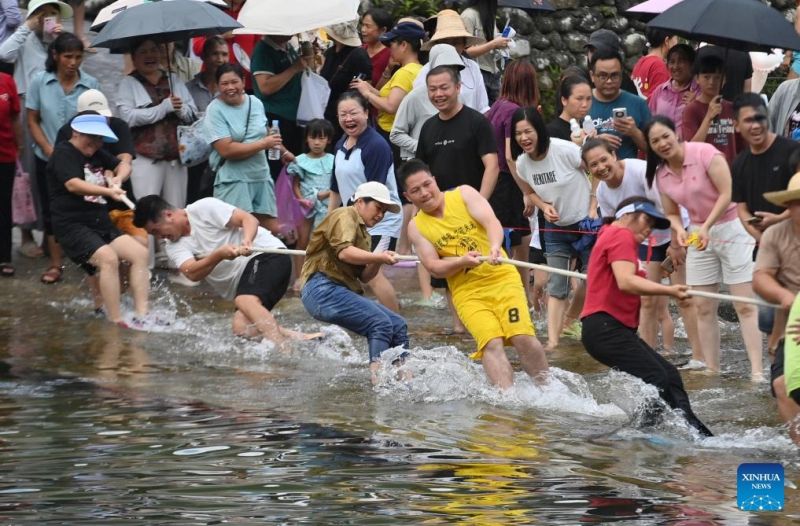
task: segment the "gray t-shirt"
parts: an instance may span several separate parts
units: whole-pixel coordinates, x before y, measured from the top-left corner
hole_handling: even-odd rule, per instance
[[[538,161],[523,153],[516,159],[516,165],[519,176],[528,183],[542,200],[553,205],[561,218],[555,223],[560,226],[573,225],[588,216],[590,201],[590,187],[588,179],[581,167],[581,155],[580,148],[570,141],[555,138],[551,138],[547,154],[544,159]]]

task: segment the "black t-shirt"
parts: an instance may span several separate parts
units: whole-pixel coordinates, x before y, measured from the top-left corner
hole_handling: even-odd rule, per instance
[[[490,123],[480,112],[465,106],[450,120],[441,120],[438,114],[433,116],[424,123],[420,133],[416,157],[428,164],[441,190],[448,190],[465,183],[479,191],[484,173],[483,155],[497,152],[495,137]]]
[[[547,124],[546,128],[551,138],[558,138],[564,140],[571,141],[571,132],[570,123],[558,117],[556,117]]]
[[[732,167],[733,184],[732,189],[732,202],[745,203],[751,212],[768,212],[778,214],[783,213],[784,209],[765,200],[762,193],[785,190],[791,177],[795,172],[794,167],[789,166],[789,156],[800,147],[799,143],[777,135],[775,140],[768,150],[761,154],[757,155],[752,154],[749,148],[744,149],[734,160]]]
[[[702,56],[713,55],[718,57],[725,63],[725,78],[721,93],[725,100],[732,101],[743,92],[744,82],[753,76],[752,62],[748,53],[736,50],[723,48],[718,46],[704,46],[698,50],[697,56],[696,60],[700,60]]]
[[[370,81],[372,74],[372,62],[365,49],[346,46],[336,53],[335,46],[331,46],[325,53],[325,60],[319,74],[327,80],[331,90],[327,106],[324,113],[325,117],[338,129],[337,105],[340,95],[349,89],[350,84],[355,76],[360,75],[362,79]]]
[[[118,142],[114,143],[103,143],[102,149],[115,157],[120,154],[126,153],[135,158],[136,154],[131,133],[130,128],[126,122],[116,117],[109,117],[108,122],[109,126],[118,138]],[[56,144],[70,139],[72,134],[72,130],[68,122],[58,130],[56,140]],[[108,200],[108,210],[128,210],[128,206],[115,200]],[[122,189],[125,190],[129,198],[135,202],[135,198],[130,178],[122,183]]]
[[[95,184],[104,185],[104,170],[112,170],[121,162],[115,157],[101,149],[91,157],[86,157],[68,141],[57,143],[47,165],[47,182],[51,212],[54,224],[59,222],[76,223],[91,225],[108,221],[108,212],[106,206],[107,199],[99,196],[84,196],[71,193],[64,184],[71,179],[76,178]]]

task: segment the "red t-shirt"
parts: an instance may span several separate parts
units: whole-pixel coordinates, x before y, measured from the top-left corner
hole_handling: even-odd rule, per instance
[[[373,86],[377,86],[378,82],[380,81],[381,77],[389,62],[391,55],[389,47],[386,47],[370,58],[372,65],[372,77],[371,82]],[[366,49],[366,44],[361,46]]]
[[[17,158],[17,150],[16,139],[13,131],[12,122],[17,119],[20,112],[20,101],[15,83],[12,76],[4,73],[0,73],[0,162],[7,163],[14,163]]]
[[[631,78],[645,97],[649,98],[652,91],[657,87],[671,78],[667,67],[664,60],[659,57],[651,55],[641,57],[635,65],[631,74]]]
[[[731,102],[723,99],[721,113],[712,120],[704,142],[711,144],[722,152],[730,166],[741,149],[742,144],[740,135],[735,131],[733,106]],[[682,133],[684,141],[691,141],[703,121],[710,105],[695,99],[685,107],[683,118]]]
[[[595,245],[592,250],[588,266],[587,287],[585,300],[581,318],[600,312],[607,313],[624,325],[634,329],[639,325],[640,298],[638,295],[625,293],[620,290],[613,273],[611,263],[615,261],[630,261],[636,265],[638,275],[646,278],[646,272],[639,267],[638,252],[638,243],[631,230],[610,225],[601,228]]]

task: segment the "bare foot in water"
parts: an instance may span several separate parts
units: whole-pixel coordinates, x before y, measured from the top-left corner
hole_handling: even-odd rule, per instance
[[[322,339],[324,336],[323,332],[306,333],[295,331],[282,327],[279,329],[282,335],[292,340],[305,341],[318,339]]]

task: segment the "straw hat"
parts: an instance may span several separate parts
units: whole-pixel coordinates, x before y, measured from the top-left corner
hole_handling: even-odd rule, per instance
[[[786,190],[782,191],[767,192],[763,194],[764,198],[770,202],[776,205],[785,207],[787,203],[791,201],[800,200],[800,172],[793,175],[789,182]]]
[[[360,47],[362,44],[359,34],[357,19],[349,22],[340,23],[329,26],[323,28],[327,35],[332,39],[346,46],[355,47]]]
[[[446,9],[441,11],[434,17],[436,20],[436,30],[432,37],[422,47],[423,50],[428,50],[440,40],[452,38],[465,38],[467,47],[480,44],[485,43],[485,39],[473,35],[467,31],[463,21],[457,11]]]

